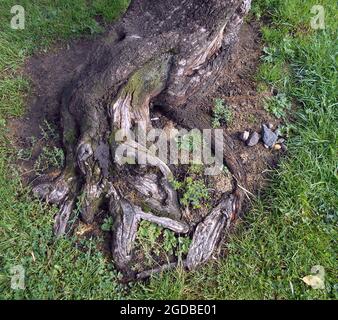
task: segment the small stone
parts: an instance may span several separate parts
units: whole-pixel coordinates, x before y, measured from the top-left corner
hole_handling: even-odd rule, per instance
[[[278,138],[276,134],[264,124],[263,123],[262,129],[263,141],[267,146],[271,148],[276,142]]]
[[[280,150],[282,148],[280,144],[275,144],[273,148],[275,150]]]
[[[259,142],[260,138],[260,134],[256,133],[258,132],[253,132],[249,139],[248,138],[247,145],[250,147],[254,146]]]
[[[269,123],[268,126],[269,129],[273,129],[273,124],[271,123]]]
[[[248,140],[250,133],[249,135],[249,131],[244,131],[241,135],[241,140],[245,142],[246,141]]]
[[[277,141],[277,143],[281,144],[285,142],[285,139],[283,138],[279,138]]]
[[[269,145],[268,147],[265,143],[264,146],[266,149],[269,149]]]

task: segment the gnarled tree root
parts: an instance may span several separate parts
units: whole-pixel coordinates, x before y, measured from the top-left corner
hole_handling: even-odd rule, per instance
[[[216,208],[215,207],[212,211],[197,227],[194,233],[192,241],[186,260],[182,261],[181,266],[189,270],[192,270],[209,260],[220,240],[222,235],[230,226],[232,220],[236,212],[236,203],[234,195],[229,195],[224,197]],[[149,277],[154,274],[159,273],[176,267],[180,264],[176,263],[170,263],[153,269],[142,271],[136,275],[136,279],[143,279]]]
[[[180,234],[194,232],[192,243],[184,266],[190,270],[207,261],[213,253],[224,232],[240,211],[243,195],[236,184],[247,185],[240,159],[235,157],[230,146],[231,139],[225,135],[223,159],[234,177],[234,191],[232,195],[225,195],[219,204],[194,230],[183,220],[176,193],[169,181],[172,175],[168,166],[156,156],[149,153],[146,146],[140,144],[136,139],[123,137],[127,133],[136,129],[147,132],[152,128],[148,110],[155,104],[184,128],[210,129],[210,121],[191,112],[190,106],[196,103],[217,79],[226,64],[231,48],[237,39],[237,34],[250,5],[251,0],[235,0],[231,1],[217,0],[156,0],[134,0],[123,18],[114,25],[91,54],[87,64],[79,72],[64,90],[61,99],[61,119],[66,157],[66,166],[62,175],[53,182],[35,186],[34,192],[51,203],[60,205],[60,213],[56,216],[54,231],[57,236],[64,234],[73,208],[77,202],[81,208],[81,217],[84,222],[91,223],[102,204],[109,199],[109,209],[114,219],[112,254],[117,267],[123,271],[129,270],[133,246],[140,219],[153,222]],[[145,156],[149,165],[158,169],[161,175],[130,176],[124,168],[124,163],[118,150],[123,144],[138,163]],[[126,199],[118,186],[118,180],[128,181],[150,207],[152,213],[146,213],[137,205]],[[214,138],[212,145],[216,148],[217,142]],[[141,278],[150,273],[140,273]]]

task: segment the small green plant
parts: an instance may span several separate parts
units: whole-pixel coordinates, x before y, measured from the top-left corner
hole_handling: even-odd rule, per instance
[[[64,161],[65,159],[63,150],[54,146],[55,147],[44,147],[35,164],[34,163],[34,168],[37,173],[40,173],[52,167],[53,168],[61,169],[64,165]]]
[[[179,136],[175,139],[179,149],[182,150],[189,151],[187,152],[192,152],[201,148],[202,146],[202,137],[200,132],[194,130],[182,136]]]
[[[233,114],[229,107],[224,105],[224,100],[222,99],[217,98],[216,100],[215,98],[214,106],[212,124],[213,128],[216,128],[226,124],[227,125],[231,124],[231,123],[233,119]]]
[[[203,164],[191,164],[188,171],[190,172],[188,173],[195,174],[202,174],[203,172],[204,167]]]
[[[188,252],[192,241],[191,238],[187,237],[179,237],[177,238],[178,242],[178,245],[177,256],[180,257],[183,255],[187,254]]]
[[[188,237],[176,237],[174,233],[174,232],[171,231],[166,229],[163,234],[163,248],[166,253],[170,255],[174,255],[174,251],[177,257],[182,257],[182,255],[184,255],[188,253],[191,243],[191,239]]]
[[[292,134],[292,133],[296,131],[297,129],[294,124],[290,123],[285,123],[279,127],[280,131],[280,135],[286,138],[290,137]]]
[[[201,208],[203,202],[208,199],[209,195],[208,189],[204,181],[198,176],[201,176],[203,172],[204,166],[200,164],[191,164],[188,169],[187,174],[188,174],[183,181],[179,181],[174,178],[170,179],[170,182],[174,189],[182,194],[180,201],[181,204],[186,207],[192,206],[193,209]]]
[[[192,177],[188,177],[182,182],[174,180],[170,181],[175,189],[175,190],[179,190],[184,194],[180,200],[181,204],[187,207],[192,206],[193,209],[201,208],[203,202],[208,199],[209,193],[207,188],[204,182],[200,179],[195,179]]]
[[[195,180],[191,177],[187,177],[185,181],[185,191],[181,200],[182,205],[186,206],[187,207],[191,205],[193,209],[197,209],[202,207],[202,202],[208,199],[209,195],[208,189],[207,188],[202,180]]]
[[[30,145],[27,148],[21,149],[18,150],[17,155],[18,160],[27,161],[28,161],[32,158],[33,152],[34,147],[36,143],[37,142],[35,137],[29,137],[31,138],[27,138],[28,145]]]
[[[281,118],[286,116],[286,112],[291,109],[291,104],[287,97],[284,93],[278,93],[278,94],[266,100],[264,108],[267,111],[274,115],[277,118]]]
[[[147,239],[148,242],[152,245],[154,245],[161,234],[162,230],[162,228],[155,224],[151,222],[147,221],[142,221],[140,224],[139,234],[142,239]]]
[[[174,255],[178,257],[182,257],[182,255],[187,254],[190,247],[191,241],[190,237],[176,237],[174,232],[168,229],[164,229],[153,223],[143,220],[140,224],[137,235],[137,241],[142,250],[145,255],[146,260],[145,263],[150,267],[154,261],[152,254],[159,256],[161,255],[170,256]]]
[[[53,139],[54,140],[59,139],[59,135],[56,128],[50,123],[46,120],[44,120],[42,125],[40,125],[40,129],[42,137],[45,140]]]
[[[140,223],[137,235],[137,240],[140,245],[143,249],[143,251],[146,255],[149,264],[152,261],[151,254],[153,252],[157,255],[161,254],[160,253],[160,247],[158,239],[160,236],[162,232],[163,228],[162,228],[155,224],[148,221],[142,220]]]
[[[183,187],[184,183],[173,178],[168,181],[170,182],[172,186],[176,191],[181,189]]]
[[[111,231],[113,225],[113,221],[112,217],[108,216],[110,217],[106,217],[103,221],[103,224],[101,226],[101,230],[107,232]]]
[[[47,146],[49,145],[43,147],[41,152],[34,165],[34,169],[37,174],[41,173],[52,167],[53,168],[61,169],[63,167],[65,158],[64,153],[62,149],[54,146]],[[41,137],[38,141],[36,137],[31,137],[27,138],[27,148],[19,149],[17,153],[17,158],[23,161],[27,161],[32,159],[34,147],[36,146],[38,142],[45,141],[48,145],[48,141],[58,139],[59,136],[55,128],[46,120],[44,120],[43,125],[40,126],[41,133]]]
[[[174,249],[177,247],[178,243],[174,233],[171,231],[167,229],[165,229],[163,233],[163,248],[166,253],[170,255],[171,255],[174,253]]]

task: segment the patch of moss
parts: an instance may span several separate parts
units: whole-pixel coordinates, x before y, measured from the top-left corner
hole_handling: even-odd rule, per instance
[[[141,106],[149,95],[151,95],[162,90],[165,84],[167,78],[168,72],[168,67],[170,59],[170,55],[163,55],[157,58],[151,60],[133,74],[124,88],[123,87],[122,95],[125,96],[128,94],[132,94],[132,102],[133,106]]]
[[[75,144],[76,142],[76,134],[75,130],[71,129],[68,129],[68,130],[64,132],[64,142],[67,144]]]

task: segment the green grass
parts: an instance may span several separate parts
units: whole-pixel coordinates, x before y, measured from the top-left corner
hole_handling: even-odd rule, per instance
[[[20,180],[11,164],[9,144],[5,137],[7,117],[22,115],[24,97],[29,91],[28,81],[20,76],[20,70],[25,59],[35,50],[45,50],[53,41],[97,32],[101,29],[94,19],[95,14],[103,15],[107,21],[115,18],[127,2],[105,0],[88,2],[84,0],[65,1],[21,1],[28,12],[26,30],[13,32],[5,27],[8,23],[10,6],[16,1],[3,0],[0,6],[0,107],[0,298],[10,299],[14,298],[95,299],[99,298],[190,299],[337,299],[336,229],[337,225],[337,135],[336,90],[337,86],[336,65],[336,1],[266,0],[255,1],[251,16],[267,18],[270,23],[261,29],[267,50],[257,77],[262,84],[272,86],[297,105],[297,111],[293,113],[293,123],[289,125],[288,156],[271,175],[271,185],[264,195],[256,200],[251,211],[227,244],[228,257],[194,272],[186,273],[179,270],[154,277],[149,283],[137,285],[127,294],[117,281],[118,275],[96,247],[101,239],[92,239],[78,245],[71,237],[54,242],[52,235],[52,219],[55,208],[51,209],[29,197],[29,191],[20,184]],[[326,273],[326,290],[315,290],[303,283],[301,278],[310,273],[311,267],[318,264],[324,266]],[[310,28],[310,9],[313,4],[323,4],[326,14],[326,29],[315,31]],[[21,264],[26,270],[26,290],[10,290],[10,267]]]
[[[266,99],[264,108],[273,115],[277,118],[285,118],[287,114],[287,113],[291,108],[291,103],[288,99],[284,93],[277,93],[276,95]]]
[[[107,22],[111,21],[116,18],[124,11],[130,0],[94,0],[90,1],[82,0],[38,0],[34,1],[28,0],[21,0],[19,4],[25,8],[25,30],[12,30],[10,26],[10,22],[13,15],[10,12],[11,7],[19,3],[14,0],[2,0],[0,6],[0,116],[15,116],[22,115],[25,95],[27,94],[28,84],[27,79],[23,79],[18,75],[21,68],[26,57],[37,50],[45,51],[49,48],[51,44],[58,40],[64,40],[85,35],[92,35],[100,32],[105,29],[96,21],[95,17],[101,16]]]

